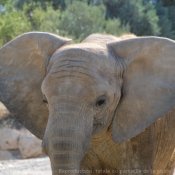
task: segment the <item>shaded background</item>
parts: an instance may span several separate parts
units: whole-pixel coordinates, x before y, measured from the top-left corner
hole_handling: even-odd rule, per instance
[[[82,40],[91,33],[106,33],[116,35],[118,36],[124,33],[132,33],[138,36],[152,35],[168,37],[168,38],[175,39],[175,0],[0,0],[0,46],[1,46],[20,34],[29,31],[45,31],[72,38],[74,42],[78,42]]]

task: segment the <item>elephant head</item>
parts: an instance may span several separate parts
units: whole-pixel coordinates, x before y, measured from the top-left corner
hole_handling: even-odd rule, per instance
[[[64,38],[47,33],[33,32],[22,35],[18,37],[1,48],[0,53],[0,99],[13,115],[27,128],[35,135],[43,140],[43,148],[48,156],[50,157],[52,169],[54,175],[61,174],[65,170],[72,174],[79,174],[71,170],[80,169],[80,164],[90,145],[92,136],[106,132],[111,124],[113,125],[113,141],[120,142],[132,137],[139,133],[160,117],[170,110],[175,104],[174,72],[175,52],[175,42],[166,38],[152,37],[143,37],[119,41],[118,38],[108,35],[91,35],[80,44],[64,45],[69,43],[70,39]]]

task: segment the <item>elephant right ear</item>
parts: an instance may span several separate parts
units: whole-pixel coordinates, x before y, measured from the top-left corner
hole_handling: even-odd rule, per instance
[[[65,38],[57,36],[53,34],[41,32],[31,32],[22,35],[13,40],[5,45],[0,49],[0,100],[6,107],[14,117],[15,117],[28,129],[35,135],[42,140],[47,123],[48,117],[48,110],[46,106],[43,102],[43,98],[41,90],[41,84],[46,74],[46,68],[48,64],[50,58],[55,51],[62,46],[70,42],[70,39]]]
[[[112,42],[107,45],[113,52],[119,64],[123,63],[125,69],[123,73],[123,79],[122,96],[113,121],[113,139],[117,142],[121,142],[131,138],[137,135],[154,122],[159,118],[163,116],[170,110],[175,106],[175,41],[166,38],[156,37],[139,37],[137,38],[124,40],[117,42]]]

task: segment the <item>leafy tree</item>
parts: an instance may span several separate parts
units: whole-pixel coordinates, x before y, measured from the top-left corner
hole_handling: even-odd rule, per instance
[[[88,5],[84,2],[73,1],[75,2],[72,4],[67,4],[67,8],[66,11],[62,12],[59,26],[60,28],[60,34],[65,35],[70,35],[75,37],[73,38],[78,41],[82,40],[89,35],[93,33],[107,33],[111,34],[118,35],[125,33],[129,33],[129,29],[128,24],[125,28],[125,25],[121,26],[120,20],[110,20],[106,21],[105,18],[105,9],[103,5],[99,6],[95,6],[91,5],[87,6]]]
[[[7,5],[6,7],[6,11],[0,15],[0,45],[2,45],[6,43],[10,40],[19,35],[23,33],[31,30],[31,25],[24,13],[23,11],[18,11],[14,8]]]
[[[47,5],[47,7],[44,11],[41,6],[39,6],[32,11],[29,15],[31,20],[32,25],[32,29],[36,31],[42,31],[49,32],[57,34],[59,34],[59,23],[61,12],[60,10],[54,10],[52,6],[51,5]],[[29,7],[27,6],[23,9],[27,9]]]
[[[105,25],[104,14],[103,16],[105,9],[101,6],[102,7],[91,6],[93,5],[88,6],[87,3],[83,2],[74,1],[71,5],[71,3],[67,4],[67,8],[66,11],[62,12],[61,17],[59,23],[60,34],[63,35],[70,35],[79,40],[81,40],[85,38],[87,36],[92,33],[101,32],[103,32],[103,26]]]
[[[171,22],[172,27],[171,27],[173,32],[175,33],[175,18],[174,20],[175,16],[175,6],[172,6],[168,7],[168,18]],[[175,36],[172,38],[175,39]]]
[[[65,10],[66,6],[66,4],[65,0],[13,0],[15,1],[15,5],[18,9],[22,9],[24,5],[25,4],[29,4],[33,2],[33,4],[34,2],[36,6],[37,3],[40,3],[42,7],[43,8],[45,9],[47,5],[45,4],[49,3],[52,4],[52,5],[55,10],[59,8],[61,8],[61,10]]]
[[[0,0],[0,4],[4,6],[6,4],[10,2],[7,0]]]
[[[0,4],[0,14],[4,13],[6,10],[4,6]]]
[[[163,4],[161,5],[165,7],[175,6],[175,0],[155,0],[155,3],[159,4]]]
[[[173,19],[175,15],[175,14],[174,10],[175,10],[174,8],[172,11],[171,8],[165,7],[159,4],[156,5],[157,10],[157,14],[159,17],[159,22],[158,22],[160,29],[160,36],[162,36],[170,38],[175,39],[175,33],[173,29],[174,28],[175,30],[175,21],[173,20],[171,20],[171,18]]]
[[[130,26],[131,32],[137,35],[159,35],[160,31],[158,24],[158,17],[156,14],[156,10],[153,4],[149,3],[143,4],[142,0],[141,1],[135,0],[129,1],[131,0],[115,0],[107,1],[109,0],[104,0],[104,4],[106,5],[106,18],[118,18],[120,19],[122,24],[124,25],[129,24]]]
[[[119,19],[105,21],[105,9],[103,5],[99,7],[100,6],[94,6],[90,5],[88,6],[86,2],[81,1],[83,2],[74,1],[74,3],[67,3],[67,8],[65,11],[55,10],[51,6],[47,6],[46,10],[44,10],[40,7],[38,7],[31,12],[30,15],[34,30],[51,32],[59,35],[66,36],[71,38],[75,41],[82,41],[84,38],[93,33],[107,33],[116,35],[120,35],[125,33],[129,33],[129,26],[122,26]],[[24,9],[28,9],[27,5]]]
[[[104,33],[111,34],[113,35],[120,36],[127,33],[128,35],[130,32],[130,28],[129,24],[123,25],[121,23],[120,19],[109,19],[111,20],[107,20],[105,24]]]
[[[4,4],[5,11],[0,13],[0,33],[1,37],[0,42],[1,45],[7,42],[14,37],[22,33],[33,30],[51,32],[60,35],[70,37],[76,42],[82,40],[91,33],[106,33],[119,36],[125,33],[133,33],[137,35],[154,35],[165,36],[171,38],[175,38],[175,22],[174,18],[175,14],[175,6],[163,6],[161,1],[158,3],[159,0],[110,0],[64,0],[58,0],[60,1],[52,0],[48,4],[48,0],[6,0],[8,1],[0,0],[0,4]],[[13,2],[15,2],[17,8],[15,8]],[[55,1],[58,5],[53,5]],[[63,4],[64,8],[61,8]]]

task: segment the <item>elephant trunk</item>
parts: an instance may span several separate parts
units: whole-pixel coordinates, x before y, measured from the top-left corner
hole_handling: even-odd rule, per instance
[[[49,119],[44,138],[43,142],[43,146],[49,156],[51,161],[52,171],[53,175],[64,174],[70,174],[72,175],[79,174],[80,165],[83,158],[86,152],[89,147],[92,134],[93,119],[90,123],[88,122],[86,116],[81,116],[77,114],[77,110],[72,111],[72,107],[67,106],[65,111],[65,107],[62,108],[58,107],[56,111]]]
[[[82,146],[82,145],[73,140],[74,138],[71,139],[67,138],[61,138],[59,139],[54,141],[53,140],[51,144],[53,148],[52,152],[49,155],[51,161],[52,171],[53,175],[64,174],[79,174],[78,171],[80,168],[80,164],[84,154],[85,154],[85,151],[80,149],[79,152],[75,149],[83,147]]]

